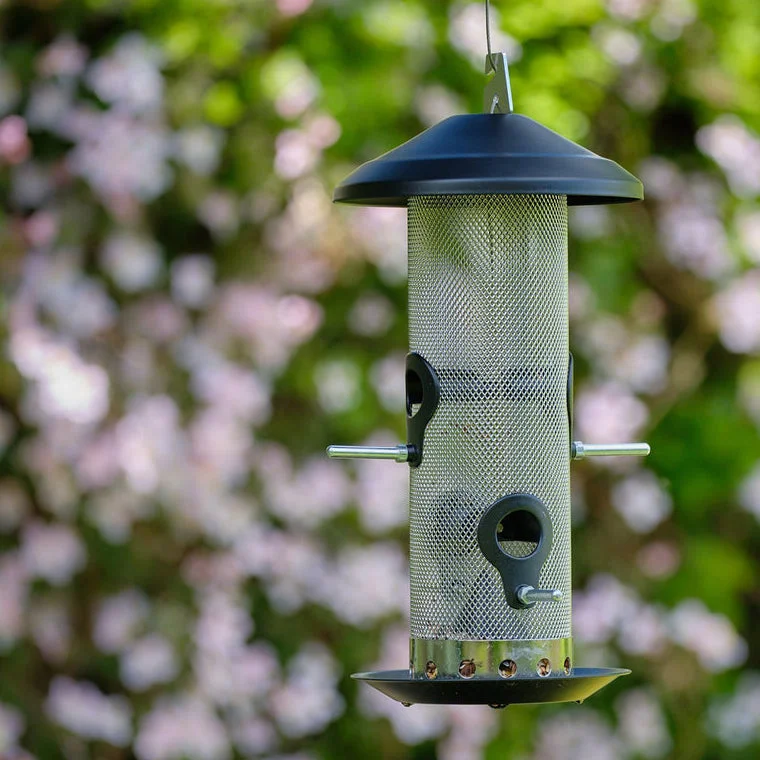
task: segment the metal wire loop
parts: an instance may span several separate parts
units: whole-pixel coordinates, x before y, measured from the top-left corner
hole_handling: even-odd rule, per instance
[[[490,5],[489,0],[485,0],[485,14],[486,30],[487,52],[490,60],[492,58],[491,32],[490,25]]]

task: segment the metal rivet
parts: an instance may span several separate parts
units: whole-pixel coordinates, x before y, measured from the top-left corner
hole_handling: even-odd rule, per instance
[[[572,665],[570,657],[566,657],[564,661],[564,671],[566,675],[570,675],[572,670]]]
[[[506,678],[510,678],[516,674],[517,670],[517,666],[516,662],[510,659],[505,659],[500,663],[499,668],[499,673],[501,677]]]
[[[550,675],[552,671],[552,667],[550,662],[547,658],[543,658],[538,661],[537,666],[537,672],[540,677],[545,677]]]
[[[503,709],[507,707],[509,705],[505,704],[491,703],[488,706],[493,709]]]
[[[468,679],[473,677],[476,671],[476,667],[475,662],[471,659],[461,660],[458,671],[461,677]]]
[[[431,660],[426,663],[425,670],[425,674],[428,679],[432,680],[436,678],[438,673],[437,666],[435,662]]]

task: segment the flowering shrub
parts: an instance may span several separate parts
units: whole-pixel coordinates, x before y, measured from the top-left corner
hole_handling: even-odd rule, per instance
[[[753,5],[689,0],[515,0],[494,8],[494,45],[510,53],[517,109],[617,160],[644,178],[646,203],[571,211],[571,324],[577,371],[578,437],[601,442],[645,438],[654,445],[651,460],[574,465],[574,631],[580,664],[627,665],[635,671],[585,705],[508,709],[401,706],[347,679],[356,670],[403,667],[407,660],[406,468],[388,463],[334,464],[321,454],[330,441],[393,443],[402,435],[405,334],[405,215],[402,209],[335,209],[330,190],[353,167],[452,113],[479,109],[484,49],[483,12],[479,2],[287,0],[54,0],[4,3],[0,58],[1,306],[4,350],[0,359],[0,756],[9,760],[72,758],[191,760],[431,757],[551,759],[752,757],[760,750],[758,542],[760,538],[760,121]]]

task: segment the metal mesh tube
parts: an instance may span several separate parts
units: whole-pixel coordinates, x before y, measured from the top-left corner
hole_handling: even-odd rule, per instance
[[[540,640],[570,637],[571,616],[569,436],[566,396],[568,366],[567,203],[565,196],[475,195],[414,197],[409,200],[409,297],[410,347],[433,365],[441,381],[441,402],[426,431],[422,466],[411,470],[410,516],[411,566],[411,635],[421,639],[480,640]],[[479,550],[476,533],[480,516],[496,499],[517,492],[536,495],[549,510],[554,532],[553,546],[541,572],[540,587],[563,591],[563,601],[536,604],[532,609],[516,610],[507,605],[500,576]]]

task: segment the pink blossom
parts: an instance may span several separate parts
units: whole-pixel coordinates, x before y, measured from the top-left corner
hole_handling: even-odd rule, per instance
[[[269,446],[260,450],[256,460],[256,467],[263,484],[267,508],[273,514],[291,524],[309,528],[333,517],[345,508],[350,497],[350,484],[342,469],[321,456],[308,459],[299,469],[294,469],[289,456],[285,450],[275,446]]]
[[[96,608],[95,612],[92,636],[94,642],[99,649],[106,653],[115,653],[123,650],[132,641],[147,619],[150,609],[148,598],[142,591],[132,588],[106,598],[101,601]]]
[[[237,556],[233,553],[205,552],[195,552],[188,555],[182,564],[182,575],[186,582],[200,591],[212,590],[216,589],[228,592],[234,591],[245,576],[243,567]]]
[[[214,191],[205,197],[200,204],[197,211],[198,218],[210,231],[217,238],[223,240],[227,239],[236,233],[240,224],[239,202],[236,196],[232,193],[220,191]]]
[[[386,333],[394,321],[394,311],[393,306],[387,298],[373,293],[365,293],[355,302],[347,318],[347,327],[357,334],[365,336],[377,336]]]
[[[608,383],[600,385],[582,388],[577,396],[575,406],[575,420],[577,436],[582,440],[600,443],[617,443],[635,440],[648,419],[648,410],[637,398],[616,383]]]
[[[753,353],[760,352],[760,272],[752,271],[733,282],[715,297],[714,304],[721,341],[733,353]]]
[[[718,738],[723,745],[730,748],[738,749],[756,744],[760,731],[760,678],[756,672],[743,674],[733,694],[722,694],[715,697],[709,709],[709,733]]]
[[[659,200],[677,200],[688,191],[688,186],[678,166],[670,161],[658,156],[646,158],[640,165],[639,172],[643,182],[647,187],[650,196]]]
[[[164,95],[164,83],[160,72],[161,56],[159,48],[148,43],[143,36],[134,32],[120,38],[109,55],[95,60],[90,66],[87,72],[86,81],[101,100],[112,104],[117,109],[136,114],[150,113],[162,110]]]
[[[657,541],[646,545],[638,552],[637,563],[642,573],[650,578],[666,578],[671,576],[679,567],[681,560],[680,553],[675,545],[662,541]]]
[[[407,279],[407,216],[403,209],[374,207],[353,209],[350,216],[350,232],[364,251],[367,259],[377,267],[382,278],[390,284],[399,284]]]
[[[605,206],[596,206],[591,205],[573,207],[569,210],[568,221],[571,234],[582,240],[596,240],[612,233],[613,229],[613,220],[609,209]],[[570,279],[578,279],[579,275],[572,273]]]
[[[607,0],[607,7],[611,15],[627,21],[632,21],[637,20],[643,17],[647,11],[653,7],[655,0]]]
[[[172,263],[171,272],[171,287],[174,298],[184,305],[193,308],[198,308],[207,304],[213,294],[215,271],[215,263],[208,255],[194,254],[177,259]]]
[[[499,726],[498,713],[492,710],[485,711],[474,705],[457,705],[449,707],[448,712],[451,728],[449,734],[438,744],[437,757],[441,760],[481,760],[486,746],[497,733]]]
[[[204,651],[199,652],[193,659],[193,669],[199,685],[205,694],[219,706],[250,708],[255,703],[263,702],[280,680],[279,665],[275,652],[269,645],[262,643],[256,643],[223,654]]]
[[[628,616],[619,618],[619,644],[622,650],[629,654],[637,656],[652,656],[660,654],[666,646],[668,632],[665,614],[661,609],[647,605],[641,604]]]
[[[41,578],[56,586],[61,586],[70,582],[75,574],[79,572],[86,564],[86,551],[83,541],[73,529],[63,524],[48,524],[37,521],[29,524],[24,529],[20,550],[20,555],[26,571],[33,577]]]
[[[179,425],[179,412],[173,400],[166,396],[138,397],[133,399],[127,412],[117,425],[115,431],[119,463],[131,487],[139,493],[151,493],[159,487],[161,476],[173,467],[182,455],[184,444]]]
[[[449,117],[467,112],[460,96],[439,84],[422,87],[417,93],[415,100],[416,111],[421,121],[428,127],[432,126]]]
[[[627,383],[633,390],[644,393],[656,393],[661,391],[667,386],[670,357],[670,348],[668,343],[663,337],[656,335],[646,335],[633,340],[619,353],[618,358],[614,365],[614,374],[618,381]]]
[[[197,414],[191,423],[188,432],[191,449],[191,456],[200,469],[213,480],[221,484],[234,485],[242,483],[250,469],[252,449],[252,437],[248,425],[220,407],[211,407]]]
[[[323,150],[335,144],[341,136],[342,130],[340,123],[337,120],[327,113],[322,112],[311,115],[306,118],[303,123],[306,134],[310,142],[318,149]]]
[[[740,666],[746,660],[748,651],[747,643],[737,633],[730,621],[724,615],[712,613],[707,609],[703,602],[697,599],[687,599],[679,604],[672,613],[670,619],[671,636],[675,642],[692,651],[706,670],[717,673]]]
[[[612,493],[612,503],[632,530],[639,533],[649,533],[672,513],[672,500],[653,473],[645,470],[625,478],[614,487]]]
[[[174,137],[174,152],[178,161],[200,176],[209,176],[215,172],[218,167],[225,141],[225,135],[223,131],[206,124],[201,124],[178,131]]]
[[[408,561],[406,556],[395,543],[383,542],[360,547],[348,547],[340,552],[318,589],[318,598],[323,605],[332,610],[336,617],[355,626],[365,628],[385,617],[406,612],[409,605]]]
[[[624,77],[622,94],[626,102],[635,110],[642,112],[651,112],[660,104],[667,90],[668,80],[665,74],[660,69],[648,64],[644,64],[631,71]]]
[[[342,258],[350,258],[350,251],[340,252],[336,257],[336,252],[328,242],[334,233],[333,226],[334,219],[331,208],[331,200],[326,188],[319,180],[310,177],[299,180],[294,184],[291,198],[283,213],[270,219],[265,226],[265,242],[277,255],[271,263],[272,276],[284,287],[306,293],[316,293],[324,291],[334,280],[336,270]]]
[[[57,676],[53,679],[45,704],[46,712],[53,721],[86,739],[101,740],[113,745],[121,747],[127,746],[132,736],[132,710],[126,698],[120,695],[108,696],[101,693],[95,685],[86,681],[76,681],[64,676]]]
[[[719,280],[734,269],[734,263],[725,230],[723,221],[714,205],[690,198],[686,198],[666,206],[660,213],[658,219],[658,232],[668,258],[677,267],[691,271],[699,276],[709,280]]]
[[[4,703],[0,703],[0,753],[9,760],[34,760],[29,756],[19,753],[18,740],[23,733],[25,728],[25,721],[20,711]]]
[[[253,630],[253,623],[247,611],[232,595],[216,591],[205,593],[201,598],[200,611],[195,630],[194,639],[197,647],[204,652],[226,656],[236,653],[242,649]]]
[[[76,460],[73,464],[78,486],[83,492],[111,485],[119,477],[120,471],[117,440],[113,430],[109,430],[89,439],[80,451]]]
[[[98,365],[87,363],[68,346],[56,341],[43,332],[35,329],[25,329],[13,334],[11,340],[11,355],[20,372],[36,383],[32,387],[32,416],[47,415],[64,418],[78,424],[86,425],[100,421],[109,409],[109,379],[104,369]]]
[[[320,92],[321,85],[319,80],[301,58],[291,51],[287,53],[283,52],[271,58],[263,68],[262,83],[268,96],[274,103],[275,110],[282,118],[291,120],[303,115],[314,103]],[[281,0],[292,5],[304,4],[307,0]]]
[[[106,240],[101,255],[101,264],[103,268],[123,291],[131,293],[146,289],[156,284],[163,268],[161,248],[154,241],[129,231],[122,231],[113,234]]]
[[[292,180],[307,174],[317,167],[320,157],[320,152],[303,131],[295,129],[288,129],[279,134],[276,141],[276,153],[274,167],[277,174],[284,179]]]
[[[234,552],[244,569],[249,575],[262,578],[267,592],[269,603],[282,614],[289,614],[299,609],[304,602],[320,595],[320,589],[329,571],[329,563],[323,549],[312,539],[304,535],[292,534],[266,528],[260,524],[252,524],[242,532],[235,543]]]
[[[187,327],[186,313],[180,307],[165,296],[156,294],[143,298],[124,310],[123,317],[124,322],[137,334],[149,339],[154,343],[159,345],[172,342],[180,339]]]
[[[682,35],[684,28],[694,22],[697,17],[697,9],[691,0],[670,0],[661,3],[651,22],[651,28],[654,35],[663,41],[671,42],[677,39]]]
[[[398,353],[389,355],[374,363],[370,372],[370,380],[383,407],[389,412],[398,413],[402,412],[405,407],[406,394],[405,387],[405,354]]]
[[[748,129],[744,123],[735,115],[727,115],[721,117],[712,124],[701,128],[697,133],[696,142],[701,151],[715,160],[724,171],[733,191],[739,196],[751,196],[760,193],[760,138]]]
[[[120,671],[121,679],[125,686],[132,691],[140,692],[148,689],[157,684],[172,682],[179,672],[179,665],[174,649],[169,641],[157,634],[150,634],[128,645],[122,653],[120,661]]]
[[[594,40],[610,60],[619,66],[630,66],[638,60],[641,54],[642,46],[635,34],[617,26],[597,24],[592,31]]]
[[[86,180],[96,191],[107,199],[125,196],[144,202],[151,201],[163,193],[171,184],[173,173],[167,161],[171,153],[170,135],[161,121],[146,121],[113,110],[99,114],[69,117],[66,127],[77,143],[68,156],[68,164],[73,174]]]
[[[276,729],[268,720],[260,717],[247,717],[232,727],[231,733],[236,747],[246,756],[252,755],[254,756],[269,753],[276,747],[278,740]]]
[[[317,394],[320,404],[325,411],[333,414],[346,412],[357,407],[361,400],[361,374],[358,366],[353,362],[346,360],[336,360],[319,363],[314,370],[314,377],[317,388]]]
[[[26,220],[24,226],[25,235],[31,246],[36,247],[47,247],[54,243],[60,227],[60,221],[58,215],[49,211],[38,211]]]
[[[260,425],[268,420],[271,412],[271,391],[268,384],[256,373],[243,367],[231,363],[221,362],[217,364],[206,364],[198,368],[193,377],[192,382],[193,391],[199,400],[218,408],[220,412],[228,414],[253,425]]]
[[[603,643],[610,641],[616,634],[621,623],[635,613],[639,602],[636,594],[612,576],[600,574],[593,577],[585,589],[574,593],[573,617],[574,633],[581,641]]]
[[[673,744],[662,708],[655,694],[649,689],[634,689],[626,692],[617,699],[615,707],[619,717],[619,732],[628,749],[645,758],[658,758],[666,756],[672,749]],[[646,725],[646,730],[641,729]]]
[[[311,337],[320,325],[323,317],[321,308],[313,301],[300,296],[290,295],[282,296],[261,286],[229,285],[221,291],[217,313],[212,316],[219,320],[219,326],[233,335],[249,340],[256,360],[262,367],[281,368],[288,360],[293,350]]]
[[[73,99],[75,90],[70,81],[42,81],[32,85],[25,112],[25,116],[28,124],[33,130],[46,130],[54,134],[62,134],[65,130],[64,126],[69,119],[73,108]]]
[[[177,522],[186,530],[189,524],[197,525],[209,543],[222,546],[231,545],[248,526],[252,522],[255,503],[250,496],[229,493],[224,484],[216,481],[216,475],[212,475],[210,484],[204,477],[210,473],[198,473],[199,479],[189,488],[187,483],[182,485],[173,505]]]
[[[72,270],[56,272],[53,266],[49,266],[39,283],[41,304],[47,313],[53,316],[61,330],[77,338],[89,338],[99,334],[113,327],[116,315],[116,306],[106,292],[102,283],[92,278],[79,276]],[[64,254],[61,250],[53,254],[59,261]]]
[[[277,6],[280,13],[285,16],[295,16],[304,13],[312,4],[313,0],[277,0]]]
[[[200,696],[184,694],[176,697],[159,699],[153,708],[141,721],[134,745],[134,750],[138,760],[227,760],[232,756],[224,725],[216,713]]]
[[[336,689],[339,676],[339,665],[327,649],[317,643],[306,643],[288,666],[289,675],[285,684],[272,695],[271,702],[271,711],[284,735],[290,737],[301,737],[319,733],[330,723],[340,717],[344,710],[344,701]]]
[[[357,475],[356,486],[356,498],[363,527],[371,534],[380,534],[404,525],[408,522],[409,474],[404,468],[396,467],[391,463],[358,460],[355,465]],[[386,431],[379,431],[365,441],[363,445],[377,445],[384,446],[398,444],[398,437]]]
[[[67,77],[75,77],[82,72],[86,63],[88,54],[86,48],[80,44],[72,36],[64,35],[59,37],[43,51],[38,60],[37,64],[40,71],[44,76]]]
[[[620,741],[606,721],[600,714],[583,708],[571,712],[559,712],[544,719],[542,729],[537,735],[536,748],[530,760],[606,760],[620,760],[626,755]]]
[[[19,115],[9,115],[0,121],[0,158],[8,164],[19,164],[26,160],[31,152],[31,143],[28,136],[26,121]]]
[[[49,197],[53,188],[53,180],[50,170],[46,167],[32,160],[14,167],[12,174],[11,196],[14,202],[23,208],[28,209],[37,208]]]

